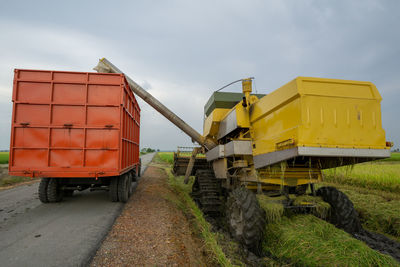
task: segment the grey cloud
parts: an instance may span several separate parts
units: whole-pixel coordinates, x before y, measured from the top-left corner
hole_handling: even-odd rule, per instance
[[[400,18],[398,14],[400,1],[364,1],[190,1],[121,1],[117,2],[97,1],[94,9],[93,2],[71,1],[58,2],[50,1],[11,1],[2,5],[0,12],[0,33],[7,38],[0,45],[1,51],[7,51],[0,64],[0,94],[8,96],[12,79],[12,68],[17,67],[90,71],[100,57],[106,57],[151,92],[175,112],[201,132],[203,120],[203,106],[213,90],[235,79],[255,75],[258,92],[268,93],[298,76],[310,76],[370,81],[375,83],[383,96],[382,107],[383,122],[388,138],[400,145],[400,130],[395,118],[400,111],[397,102],[400,98],[398,87],[400,63]],[[190,143],[190,139],[141,101],[142,113],[142,126],[141,139],[142,145],[165,149],[174,149],[177,145]],[[0,141],[0,148],[8,147],[8,136]],[[9,112],[0,114],[4,119]],[[237,86],[228,89],[239,91]]]

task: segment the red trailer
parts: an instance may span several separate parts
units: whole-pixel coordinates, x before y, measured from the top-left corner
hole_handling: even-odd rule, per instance
[[[42,178],[39,188],[39,197],[42,202],[56,202],[61,200],[64,195],[72,195],[74,190],[83,190],[88,188],[109,190],[111,200],[126,202],[132,191],[132,183],[140,173],[139,146],[140,120],[140,108],[123,74],[112,74],[77,72],[32,70],[20,70],[16,69],[14,77],[13,90],[13,106],[10,147],[9,174],[19,176],[38,177]]]

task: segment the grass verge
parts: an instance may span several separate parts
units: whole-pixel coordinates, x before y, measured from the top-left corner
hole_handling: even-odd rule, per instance
[[[218,244],[217,239],[217,235],[211,231],[211,226],[205,219],[201,210],[197,206],[192,199],[189,194],[191,190],[191,183],[185,184],[183,183],[182,179],[176,179],[171,172],[171,168],[166,168],[167,173],[169,177],[169,184],[174,191],[178,196],[184,205],[186,212],[189,212],[195,218],[194,223],[199,232],[202,239],[208,252],[212,255],[213,260],[217,263],[222,266],[233,266],[230,260],[227,258],[222,249]]]
[[[9,152],[0,152],[0,164],[7,164],[9,161]]]
[[[0,179],[0,187],[5,187],[10,186],[16,184],[25,182],[30,181],[33,179],[29,177],[28,177],[10,176],[8,177],[7,177]]]
[[[168,163],[169,164],[173,164],[173,152],[159,152],[156,154],[156,158],[158,156],[161,161],[164,162]]]
[[[180,202],[176,204],[187,214],[194,218],[192,222],[199,233],[201,238],[204,242],[205,247],[214,262],[222,266],[234,266],[231,262],[226,256],[218,244],[217,239],[217,234],[211,231],[211,226],[205,219],[201,211],[194,202],[190,196],[191,188],[193,181],[187,184],[183,183],[182,179],[176,179],[171,172],[171,168],[166,166],[165,169],[169,178],[168,182],[172,189],[176,194]],[[154,161],[160,163],[164,162],[166,163],[170,163],[169,161],[168,154],[164,152],[160,152],[155,155]]]
[[[370,189],[377,189],[391,192],[400,193],[400,162],[382,162],[380,163],[366,163],[354,165],[352,168],[347,166],[331,169],[324,170],[324,180],[328,182],[341,184],[345,184],[362,187]]]

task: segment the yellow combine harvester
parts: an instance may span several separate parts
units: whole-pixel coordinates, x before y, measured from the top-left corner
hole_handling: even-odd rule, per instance
[[[236,176],[240,181],[270,189],[270,185],[294,187],[316,183],[322,179],[321,169],[353,164],[390,156],[390,149],[385,139],[385,133],[381,126],[380,95],[373,83],[330,79],[298,77],[270,94],[260,98],[251,94],[251,79],[243,79],[243,94],[214,92],[206,106],[206,118],[204,124],[204,136],[216,142],[217,146],[207,152],[207,160],[212,161],[217,178],[227,179]],[[218,99],[234,99],[235,94],[242,98],[231,108],[218,108]],[[280,164],[278,168],[270,169],[275,164]]]
[[[324,187],[314,190],[314,184],[324,179],[320,170],[390,157],[391,143],[385,141],[385,133],[382,127],[380,105],[381,97],[375,86],[369,82],[301,77],[297,78],[267,95],[252,95],[252,78],[241,79],[243,93],[214,92],[205,106],[204,132],[202,136],[128,77],[126,77],[133,91],[202,146],[211,168],[197,169],[193,186],[192,195],[203,211],[208,214],[221,214],[222,206],[226,206],[225,213],[232,235],[244,244],[252,251],[258,254],[265,226],[265,212],[260,206],[254,193],[284,197],[281,202],[288,210],[301,211],[312,209],[313,203],[293,204],[295,196],[305,194],[308,189],[311,195],[318,195],[331,206],[330,222],[350,233],[357,232],[361,227],[352,203],[343,193],[332,187]],[[112,72],[121,73],[121,71],[105,59],[101,59],[98,65],[95,69],[100,72]],[[193,152],[186,171],[186,181],[195,163],[196,154],[201,150],[196,148]]]

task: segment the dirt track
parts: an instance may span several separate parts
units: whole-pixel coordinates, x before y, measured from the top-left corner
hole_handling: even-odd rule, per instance
[[[175,195],[171,192],[167,183],[168,178],[165,171],[153,164],[153,166],[150,165],[141,180],[134,194],[125,206],[123,211],[97,253],[91,265],[96,266],[201,266],[208,265],[203,255],[203,249],[199,247],[202,242],[196,239],[191,232],[188,220],[174,203]]]

